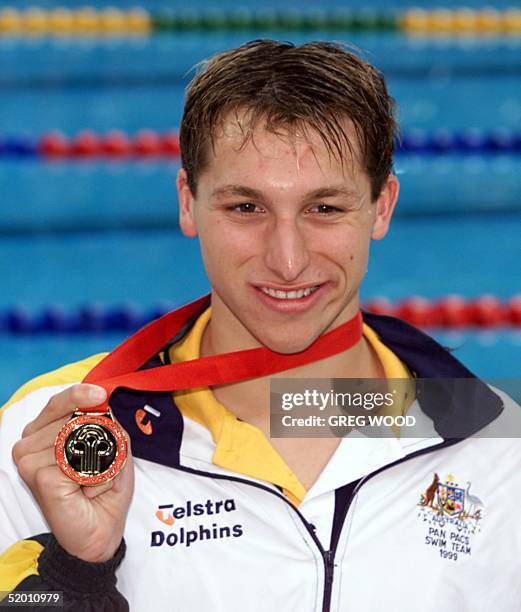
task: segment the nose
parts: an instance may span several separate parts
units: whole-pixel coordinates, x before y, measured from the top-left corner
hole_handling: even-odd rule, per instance
[[[286,282],[291,282],[297,279],[302,272],[306,269],[310,261],[310,255],[307,246],[305,237],[302,232],[301,228],[298,227],[297,220],[292,218],[279,218],[267,229],[267,233],[264,260],[266,266],[275,274]]]

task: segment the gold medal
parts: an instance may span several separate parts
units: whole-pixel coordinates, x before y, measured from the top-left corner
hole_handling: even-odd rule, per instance
[[[71,418],[59,431],[55,443],[55,455],[57,463],[61,470],[70,478],[81,485],[88,486],[94,486],[102,484],[111,480],[118,474],[125,464],[127,452],[127,442],[125,434],[122,428],[115,420],[109,407],[108,412],[102,413],[75,411]]]

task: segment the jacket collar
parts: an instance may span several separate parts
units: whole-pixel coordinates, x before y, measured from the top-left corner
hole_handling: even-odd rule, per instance
[[[363,319],[380,337],[384,344],[394,352],[407,366],[418,380],[416,386],[417,399],[423,412],[432,419],[435,430],[443,439],[466,438],[479,431],[499,416],[504,408],[501,398],[496,394],[482,381],[451,354],[450,349],[445,348],[428,335],[402,320],[391,316],[379,315],[363,311]],[[169,344],[176,342],[190,330],[200,314],[199,312]],[[210,305],[210,295],[201,312]],[[423,379],[429,379],[426,383]]]
[[[363,320],[377,332],[384,344],[390,348],[409,368],[417,379],[417,398],[421,408],[433,421],[436,432],[445,439],[469,437],[497,418],[503,409],[502,400],[482,381],[478,378],[446,349],[425,333],[403,321],[393,317],[363,312]],[[423,383],[421,379],[437,379]],[[463,382],[456,379],[468,379]]]

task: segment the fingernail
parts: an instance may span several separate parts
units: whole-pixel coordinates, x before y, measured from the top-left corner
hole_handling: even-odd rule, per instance
[[[88,396],[89,394],[89,399],[95,402],[101,403],[102,402],[106,399],[106,392],[104,388],[100,387],[92,387],[89,391]]]

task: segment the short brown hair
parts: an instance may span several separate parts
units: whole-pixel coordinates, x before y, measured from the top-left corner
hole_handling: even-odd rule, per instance
[[[391,170],[396,128],[394,100],[389,96],[383,75],[374,67],[340,44],[327,42],[312,42],[297,46],[290,43],[271,40],[256,40],[216,55],[201,63],[202,68],[188,86],[184,112],[180,128],[180,144],[182,164],[186,171],[188,184],[195,197],[198,177],[208,162],[209,143],[213,148],[216,127],[228,113],[247,110],[251,125],[245,136],[245,143],[260,117],[266,117],[266,129],[275,132],[279,126],[304,129],[311,127],[318,132],[329,152],[341,162],[345,149],[353,151],[341,122],[347,117],[353,122],[361,148],[363,166],[371,182],[371,195],[373,201],[378,197]]]

